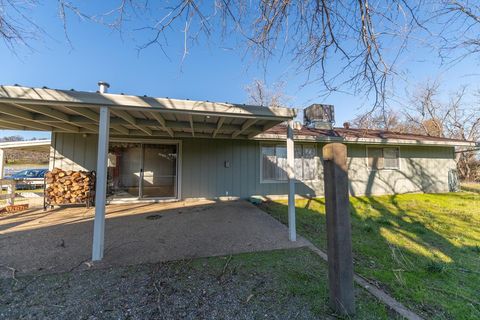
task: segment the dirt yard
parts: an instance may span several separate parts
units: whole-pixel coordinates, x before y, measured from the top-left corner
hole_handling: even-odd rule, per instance
[[[120,266],[233,254],[245,252],[260,251],[298,247],[306,245],[300,237],[296,242],[289,241],[286,227],[264,212],[246,201],[219,202],[209,201],[197,201],[151,204],[107,205],[107,214],[105,236],[105,255],[103,260],[99,263],[100,267]],[[84,269],[91,256],[94,209],[77,208],[58,208],[46,211],[35,209],[13,214],[0,215],[0,264],[16,269],[19,274],[33,274],[55,272],[63,272],[75,269]],[[0,277],[9,270],[0,266]]]
[[[33,276],[25,276],[14,279],[0,279],[0,319],[333,319],[337,318],[328,307],[327,268],[323,260],[305,248],[299,248],[237,255],[122,267]],[[357,316],[353,319],[395,319],[396,315],[388,311],[385,306],[375,300],[362,289],[356,288]]]

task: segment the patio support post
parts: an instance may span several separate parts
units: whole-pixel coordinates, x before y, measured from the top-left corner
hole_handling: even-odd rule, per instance
[[[93,238],[92,261],[98,261],[103,258],[104,250],[105,213],[106,207],[107,170],[108,160],[109,129],[110,125],[110,109],[107,107],[101,107],[100,110],[98,143],[97,160],[96,183],[95,206],[94,231]]]
[[[329,283],[330,305],[337,313],[344,315],[352,315],[355,311],[353,276],[353,267],[349,200],[347,158],[347,148],[344,144],[338,143],[331,143],[323,146],[325,200],[326,212],[327,242],[328,265],[329,269]]]
[[[0,179],[3,179],[4,177],[4,171],[5,157],[5,153],[3,149],[0,149]]]
[[[287,164],[288,186],[289,189],[288,194],[288,217],[289,237],[290,241],[296,241],[296,224],[295,201],[295,184],[294,161],[294,145],[293,120],[288,120],[287,139]]]

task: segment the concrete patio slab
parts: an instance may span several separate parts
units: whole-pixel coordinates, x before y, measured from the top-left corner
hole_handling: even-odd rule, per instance
[[[185,259],[306,246],[309,243],[300,237],[295,243],[288,240],[288,231],[286,227],[253,205],[245,201],[213,202],[215,201],[197,201],[151,204],[142,203],[115,205],[108,205],[105,236],[105,258],[99,263],[95,263],[94,267],[104,267]],[[58,208],[44,212],[40,209],[32,210],[17,214],[0,216],[0,274],[7,278],[15,270],[16,274],[48,273],[90,268],[94,209],[77,208]]]

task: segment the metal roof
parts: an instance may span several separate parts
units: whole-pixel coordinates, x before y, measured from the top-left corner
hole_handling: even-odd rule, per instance
[[[20,141],[4,142],[0,142],[0,149],[12,149],[26,151],[45,152],[49,152],[51,143],[51,139],[47,139],[43,140],[38,140]]]
[[[29,130],[80,133],[98,133],[99,108],[103,106],[109,107],[111,111],[110,129],[112,135],[123,136],[203,137],[226,138],[250,138],[280,123],[295,117],[297,111],[287,108],[276,108],[216,102],[184,100],[104,93],[15,86],[0,86],[0,129]]]
[[[338,142],[350,144],[394,144],[399,145],[403,144],[414,145],[437,146],[446,145],[453,146],[474,147],[480,144],[474,141],[467,141],[463,140],[414,134],[401,133],[389,131],[368,129],[347,128],[318,129],[301,126],[303,127],[294,129],[294,136],[295,140],[304,141],[329,142]],[[256,136],[255,139],[264,140],[285,140],[286,134],[286,126],[282,125],[277,125]]]

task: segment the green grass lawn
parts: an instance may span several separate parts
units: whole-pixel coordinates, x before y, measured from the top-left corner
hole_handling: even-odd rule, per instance
[[[449,194],[414,194],[391,196],[365,197],[351,197],[352,233],[355,271],[375,283],[412,309],[427,318],[444,319],[480,319],[480,195],[473,193],[453,193]],[[326,249],[325,207],[323,198],[297,200],[297,227],[299,233],[309,239],[320,248]],[[287,212],[286,201],[266,202],[260,206],[283,223],[287,223]]]

